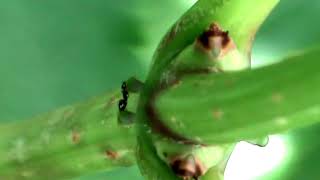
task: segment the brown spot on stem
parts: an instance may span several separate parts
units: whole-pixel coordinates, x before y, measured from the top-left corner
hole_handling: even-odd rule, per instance
[[[108,159],[114,160],[118,159],[119,155],[117,152],[111,150],[107,150],[106,149],[105,154]]]
[[[74,130],[73,130],[71,134],[71,139],[73,144],[78,144],[79,143],[81,138],[81,134],[78,132]]]
[[[224,114],[224,112],[220,109],[214,109],[212,115],[213,113],[213,116],[215,120],[219,120],[222,119],[222,118]]]
[[[175,84],[173,84],[172,88],[178,88],[182,83],[182,81],[181,80],[177,80]]]
[[[274,93],[271,98],[271,99],[273,103],[278,104],[282,102],[284,98],[282,94],[280,93]]]

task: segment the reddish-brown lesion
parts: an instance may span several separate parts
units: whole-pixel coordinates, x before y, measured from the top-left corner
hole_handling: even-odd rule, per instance
[[[231,50],[236,48],[236,47],[232,39],[229,34],[229,31],[225,31],[216,23],[212,23],[207,30],[202,33],[197,39],[196,42],[196,47],[197,47],[205,51],[214,51],[218,52],[217,57],[222,57],[227,54]]]
[[[283,103],[284,97],[281,93],[277,92],[273,94],[272,95],[271,99],[273,103],[278,104],[280,104],[282,101]]]
[[[73,144],[77,144],[80,143],[81,138],[81,134],[79,132],[75,130],[73,130],[71,134],[71,139]]]
[[[111,150],[107,150],[106,149],[105,154],[108,159],[115,160],[119,158],[119,154],[115,151]]]
[[[214,109],[212,112],[213,118],[216,120],[221,120],[224,114],[224,113],[221,109],[217,108],[219,109]]]

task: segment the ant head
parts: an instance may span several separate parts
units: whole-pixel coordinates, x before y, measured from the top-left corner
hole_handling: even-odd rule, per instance
[[[123,91],[127,89],[127,85],[126,82],[123,82],[121,88]]]

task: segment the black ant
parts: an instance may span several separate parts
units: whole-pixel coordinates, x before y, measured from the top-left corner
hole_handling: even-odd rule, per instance
[[[119,102],[118,106],[120,111],[121,112],[125,111],[128,102],[129,96],[129,92],[136,93],[140,92],[143,86],[143,83],[135,78],[133,77],[129,79],[128,80],[123,82],[121,86],[122,98]]]
[[[118,105],[119,111],[118,122],[123,125],[128,125],[132,124],[135,120],[135,113],[127,110],[126,109],[128,102],[129,96],[129,92],[132,93],[139,93],[143,86],[143,83],[140,81],[132,77],[126,81],[123,82],[121,86],[122,98],[121,100],[120,98]]]
[[[123,82],[121,87],[122,93],[122,97],[124,98],[120,100],[118,106],[119,106],[119,110],[122,111],[124,111],[126,108],[129,96],[129,93],[127,87],[127,83],[125,82]]]

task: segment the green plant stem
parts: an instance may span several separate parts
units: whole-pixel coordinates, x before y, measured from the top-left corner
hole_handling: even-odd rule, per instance
[[[1,124],[0,128],[1,132],[0,141],[0,175],[1,179],[11,180],[16,179],[59,179],[75,177],[85,174],[101,170],[112,169],[121,166],[129,166],[135,163],[135,157],[136,135],[134,125],[124,126],[118,124],[118,101],[121,96],[120,89],[119,90],[94,98],[86,102],[63,108],[41,115],[29,120],[21,121],[5,124]],[[131,93],[128,108],[130,110],[135,110],[138,96]]]
[[[250,63],[251,49],[255,35],[260,26],[272,10],[278,3],[281,0],[198,0],[198,2],[179,19],[172,27],[159,45],[154,55],[152,67],[149,73],[146,85],[151,89],[157,84],[161,77],[168,67],[175,59],[174,57],[180,53],[189,45],[193,43],[198,36],[214,22],[219,24],[224,29],[229,31],[230,35],[234,40],[240,52],[247,56],[246,60],[249,68]]]
[[[218,23],[224,29],[229,31],[232,38],[235,42],[240,53],[244,56],[243,60],[247,68],[250,66],[250,53],[253,39],[257,30],[274,7],[280,1],[276,0],[199,0],[186,14],[182,16],[166,35],[160,44],[153,58],[154,62],[150,71],[140,99],[138,111],[138,141],[139,147],[138,162],[145,177],[149,179],[155,179],[174,180],[179,178],[172,174],[172,170],[158,157],[153,143],[154,139],[150,135],[150,131],[152,124],[150,120],[152,117],[146,113],[149,105],[157,101],[153,97],[159,89],[163,77],[170,69],[170,65],[175,61],[177,56],[188,46],[192,44],[198,36],[208,28],[211,23]],[[210,173],[204,178],[217,180],[223,178],[215,173]],[[174,132],[181,132],[168,126],[166,126]],[[171,112],[178,108],[171,106]],[[195,122],[201,115],[197,117],[193,117]],[[171,119],[171,116],[162,116],[162,117]],[[192,124],[189,124],[190,131],[192,131]],[[187,92],[194,93],[192,88]],[[186,134],[181,134],[185,137],[191,137]],[[156,111],[162,111],[157,106]],[[195,112],[192,109],[190,113]],[[186,102],[182,100],[181,102]]]
[[[320,90],[320,72],[318,68],[320,64],[318,60],[320,53],[320,49],[316,49],[294,56],[290,57],[280,63],[258,69],[241,72],[185,76],[181,80],[179,84],[165,91],[156,98],[156,107],[162,118],[164,123],[173,130],[184,136],[198,141],[205,144],[220,144],[256,138],[276,133],[281,133],[289,129],[301,127],[315,123],[320,121],[320,98],[319,94]]]
[[[237,45],[238,50],[246,56],[245,60],[248,65],[252,42],[255,32],[271,10],[277,4],[278,0],[199,0],[172,28],[159,47],[154,57],[154,63],[151,69],[138,106],[138,135],[136,132],[134,126],[126,127],[118,124],[118,107],[117,103],[120,98],[120,90],[77,105],[66,107],[26,121],[1,125],[0,150],[0,177],[6,179],[57,179],[68,178],[99,170],[131,165],[135,162],[134,153],[137,135],[139,141],[138,156],[139,163],[143,173],[150,179],[178,179],[167,166],[157,155],[149,133],[148,117],[145,113],[145,107],[151,101],[151,97],[157,89],[161,78],[177,55],[193,42],[212,22],[216,22],[225,29],[229,30],[231,36]],[[129,109],[135,112],[138,95],[130,96]],[[206,178],[220,178],[213,169]],[[161,104],[158,108],[165,117]],[[194,134],[185,135],[192,138]],[[159,100],[164,101],[165,97]],[[168,115],[172,112],[168,110]],[[204,132],[204,137],[208,137]],[[178,129],[176,132],[181,133]]]

